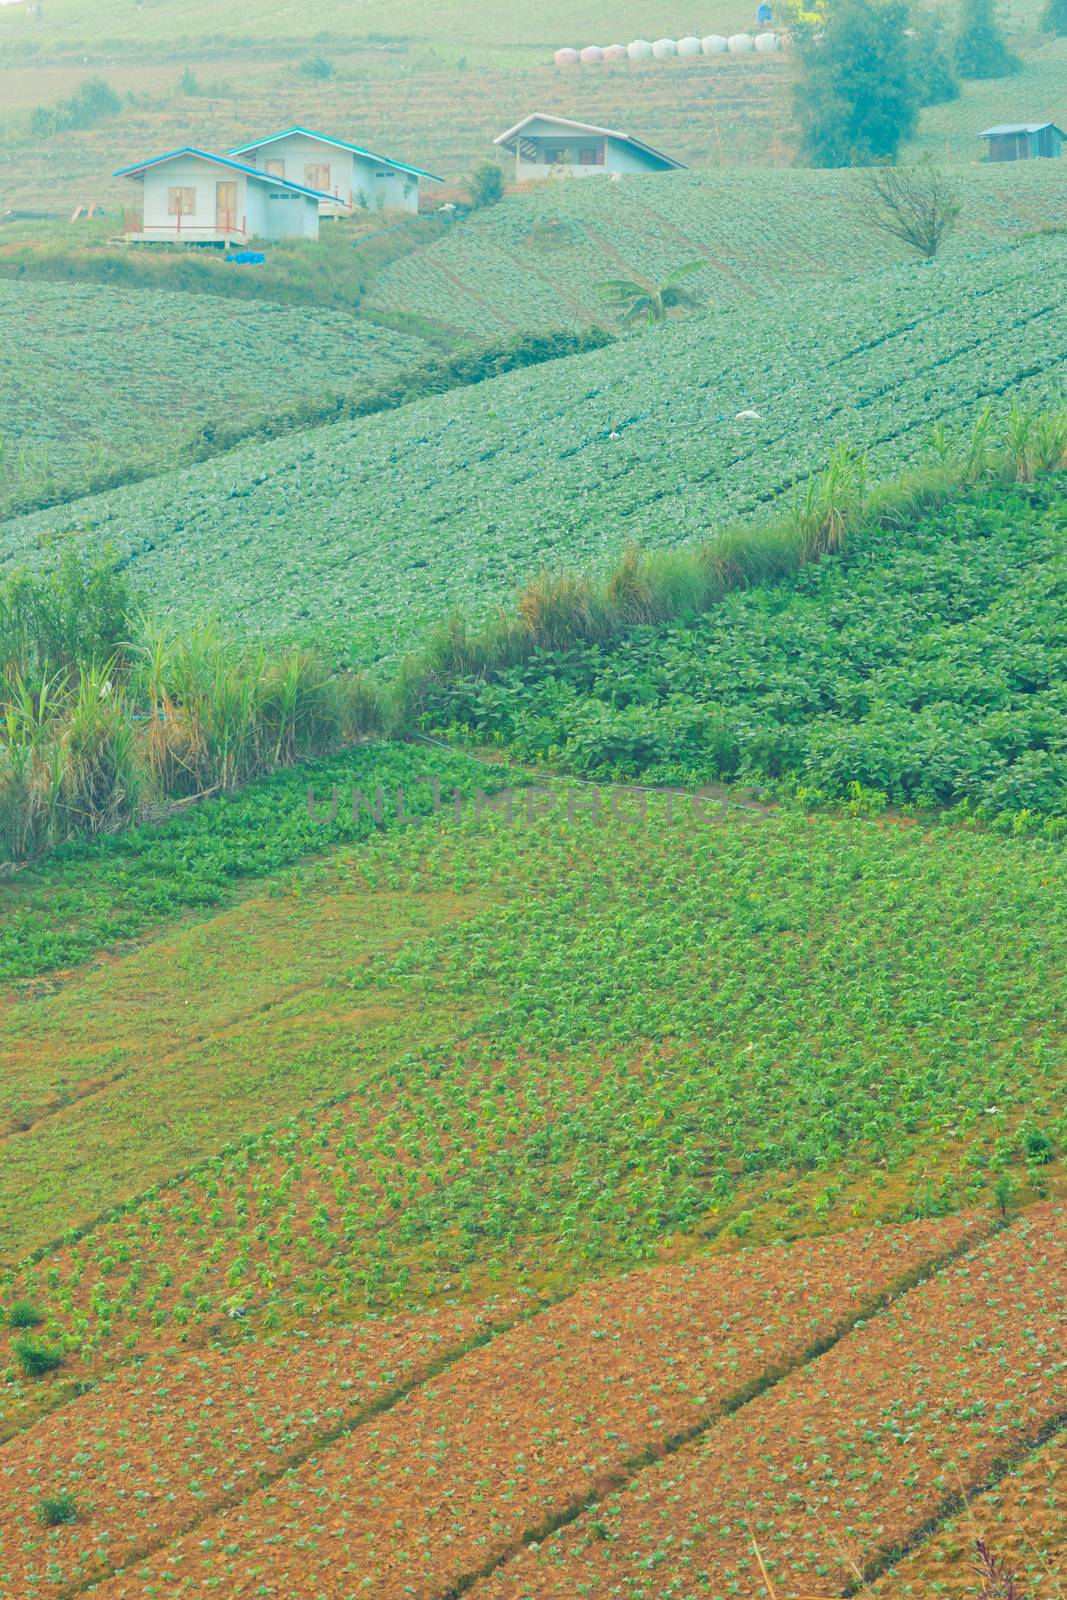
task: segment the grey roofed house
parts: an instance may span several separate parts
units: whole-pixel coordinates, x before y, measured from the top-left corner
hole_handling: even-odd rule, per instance
[[[520,182],[557,175],[575,176],[659,172],[683,168],[683,164],[629,133],[542,113],[533,113],[499,136],[493,143],[515,154],[516,180]]]
[[[1055,157],[1061,154],[1067,134],[1051,121],[996,125],[980,133],[978,137],[989,141],[989,162],[996,162]]]

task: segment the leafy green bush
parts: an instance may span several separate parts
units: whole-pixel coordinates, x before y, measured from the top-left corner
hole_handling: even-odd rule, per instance
[[[53,1527],[74,1522],[78,1515],[78,1506],[74,1496],[68,1491],[61,1491],[42,1497],[37,1504],[36,1511],[39,1522],[46,1527]]]
[[[467,183],[467,191],[472,207],[477,210],[491,206],[499,202],[503,197],[505,189],[505,179],[503,171],[497,162],[489,159],[480,163],[473,171]]]
[[[106,81],[99,77],[90,77],[82,82],[72,96],[51,108],[41,107],[35,108],[31,115],[31,132],[39,137],[70,130],[84,130],[119,112],[122,103],[119,97]]]
[[[320,55],[305,57],[299,64],[298,70],[302,75],[315,80],[326,80],[334,76],[336,70],[332,61]]]
[[[63,1352],[29,1338],[13,1341],[12,1352],[16,1362],[25,1376],[32,1377],[43,1376],[59,1368],[63,1362]]]
[[[9,1327],[23,1329],[38,1326],[45,1320],[44,1314],[33,1301],[20,1300],[13,1303],[7,1311],[6,1319]]]

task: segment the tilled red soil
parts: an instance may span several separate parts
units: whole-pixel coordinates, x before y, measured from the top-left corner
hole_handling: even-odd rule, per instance
[[[624,1493],[611,1497],[553,1537],[524,1551],[471,1591],[476,1600],[595,1600],[765,1596],[752,1543],[754,1534],[773,1581],[782,1596],[839,1594],[896,1549],[915,1541],[964,1488],[973,1493],[996,1471],[998,1460],[1024,1448],[1067,1410],[1067,1211],[1046,1205],[901,1299],[787,1380],[712,1428],[700,1442],[638,1475]]]
[[[519,1297],[480,1308],[448,1308],[410,1317],[371,1319],[323,1336],[245,1342],[168,1362],[157,1360],[105,1382],[0,1448],[0,1593],[4,1596],[54,1595],[156,1549],[220,1506],[239,1501],[314,1447],[435,1370],[452,1355],[528,1313],[531,1302]],[[36,1516],[40,1499],[65,1491],[75,1495],[77,1521],[46,1534]]]
[[[147,1562],[93,1590],[102,1600],[218,1593],[232,1600],[247,1596],[428,1600],[516,1551],[526,1534],[623,1481],[639,1463],[662,1452],[831,1339],[915,1273],[982,1236],[988,1225],[980,1218],[956,1218],[771,1248],[687,1265],[651,1269],[583,1290],[469,1354],[387,1412],[319,1452],[237,1507],[206,1520]]]

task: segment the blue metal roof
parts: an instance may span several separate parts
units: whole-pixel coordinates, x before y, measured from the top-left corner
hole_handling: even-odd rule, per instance
[[[431,173],[350,143],[300,126],[295,126],[250,142],[243,146],[232,149],[229,153],[233,155],[242,154],[293,135],[301,135],[358,154],[375,162],[381,163],[438,183],[445,182],[442,178]]]
[[[319,200],[333,201],[335,197],[280,177],[274,176],[224,157],[191,147],[183,147],[158,157],[114,172],[113,176],[132,176],[142,173],[146,170],[182,156],[192,156],[239,172],[246,176],[276,188],[280,186]]]
[[[1066,134],[1051,120],[1038,123],[1026,123],[997,125],[979,133],[977,137],[982,138],[1002,136],[1023,133],[1032,134],[1037,133],[1047,128],[1052,128],[1062,138],[1067,138]]]

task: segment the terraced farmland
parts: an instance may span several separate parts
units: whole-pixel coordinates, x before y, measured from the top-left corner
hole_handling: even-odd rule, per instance
[[[650,330],[607,349],[411,405],[398,412],[235,450],[218,460],[1,526],[0,546],[9,560],[38,559],[42,539],[84,528],[116,551],[148,608],[183,624],[223,608],[230,625],[263,635],[315,640],[348,661],[398,654],[455,605],[486,611],[540,567],[604,564],[630,540],[657,547],[705,537],[717,526],[760,510],[798,478],[822,468],[841,441],[869,448],[874,469],[886,472],[929,452],[933,423],[962,430],[986,396],[1036,398],[1058,392],[1067,346],[1067,240],[1057,237],[931,265],[901,267],[842,287],[829,301],[820,286],[800,286],[775,304]],[[747,407],[761,413],[756,422],[734,420]]]
[[[606,1264],[633,1265],[702,1230],[723,1238],[769,1238],[967,1206],[996,1190],[1012,1199],[1057,1190],[1066,1131],[1057,1097],[1065,934],[1059,850],[1013,839],[736,811],[692,828],[663,804],[631,828],[574,812],[562,797],[557,815],[509,829],[488,819],[391,836],[273,882],[264,893],[6,1009],[4,1045],[19,1098],[41,1109],[30,1128],[3,1141],[0,1244],[10,1268],[32,1247],[45,1253],[11,1273],[9,1296],[40,1304],[67,1350],[58,1385],[100,1374],[117,1361],[205,1340],[234,1306],[257,1331],[333,1309],[410,1305],[445,1289],[566,1285]],[[38,1379],[8,1385],[8,1416],[32,1413],[44,1390]],[[81,1238],[52,1240],[117,1205]],[[248,971],[236,1003],[234,972]]]
[[[4,467],[0,519],[22,503],[46,497],[73,498],[110,473],[161,472],[173,465],[198,432],[258,422],[310,400],[327,406],[333,398],[363,392],[426,355],[422,342],[339,313],[227,301],[210,296],[106,285],[0,280],[0,459]]]
[[[645,278],[658,283],[682,263],[703,259],[708,267],[689,281],[715,314],[746,317],[768,303],[787,324],[796,293],[810,287],[829,299],[839,291],[833,286],[910,256],[908,249],[872,229],[857,176],[849,170],[764,170],[694,171],[626,179],[618,184],[548,183],[514,195],[422,251],[393,263],[375,287],[371,302],[386,309],[415,308],[458,329],[511,331],[535,325],[581,325],[611,317],[611,309],[596,285],[612,278]],[[1067,224],[1067,191],[1053,164],[1034,163],[1023,171],[978,165],[953,174],[960,191],[960,231],[949,239],[942,259],[953,260],[976,248],[1043,227]],[[1067,42],[1050,52],[1049,77],[1067,84]]]
[[[107,1595],[195,1592],[206,1580],[234,1595],[292,1592],[311,1581],[322,1595],[438,1593],[511,1552],[527,1530],[623,1480],[643,1459],[661,1454],[833,1339],[913,1277],[980,1239],[987,1226],[980,1218],[956,1218],[643,1272],[589,1289],[521,1321],[517,1305],[358,1325],[342,1339],[301,1341],[288,1356],[280,1343],[220,1351],[116,1381],[0,1451],[0,1476],[9,1510],[0,1527],[24,1560],[4,1576],[36,1593],[62,1594],[97,1570],[126,1567],[162,1545],[153,1562],[103,1585]],[[93,1512],[65,1535],[34,1539],[24,1512],[44,1484],[92,1500]],[[365,1416],[369,1399],[414,1386],[380,1417]],[[190,1460],[196,1459],[196,1484],[186,1481]],[[475,1337],[489,1342],[464,1355]],[[446,1370],[430,1379],[431,1360]]]
[[[791,1591],[839,1593],[917,1538],[961,1492],[982,1484],[1014,1452],[1024,1450],[1064,1418],[1064,1336],[1067,1331],[1067,1228],[1063,1212],[1044,1208],[908,1295],[808,1366],[710,1430],[704,1441],[640,1475],[624,1493],[599,1504],[559,1534],[531,1548],[471,1592],[481,1600],[568,1600],[624,1593],[633,1600],[732,1593],[754,1599],[765,1592],[752,1541],[756,1537],[772,1582]]]

